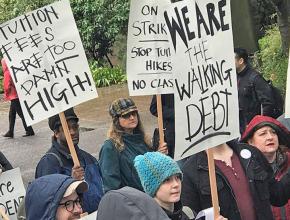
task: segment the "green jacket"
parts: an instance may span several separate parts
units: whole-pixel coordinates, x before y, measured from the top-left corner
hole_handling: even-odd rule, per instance
[[[151,150],[149,148],[146,144],[142,135],[138,134],[124,134],[123,137],[124,146],[124,150],[120,151],[116,148],[112,140],[106,140],[103,145],[100,152],[100,157],[99,162],[103,179],[104,188],[105,192],[112,190],[116,190],[121,188],[125,186],[129,186],[143,191],[143,188],[140,181],[137,173],[134,166],[134,158],[147,152]]]

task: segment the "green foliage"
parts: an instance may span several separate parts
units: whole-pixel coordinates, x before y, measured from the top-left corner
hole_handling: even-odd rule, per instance
[[[280,89],[285,96],[286,84],[287,72],[288,62],[288,58],[283,55],[281,48],[281,39],[279,31],[277,26],[273,26],[267,30],[265,36],[259,40],[260,52],[257,54],[261,62],[261,71],[266,79],[271,79],[274,85]]]
[[[126,82],[126,75],[122,68],[118,67],[111,68],[109,67],[99,67],[95,64],[97,63],[90,63],[90,67],[92,74],[94,80],[97,87],[109,86],[115,84],[121,84],[125,82]]]
[[[126,33],[129,13],[129,0],[70,0],[71,5],[76,23],[78,27],[83,44],[88,58],[97,60],[102,59],[107,56],[107,54],[111,53],[111,48],[115,41],[118,34],[122,33]],[[0,23],[2,23],[25,13],[54,2],[56,0],[39,0],[35,1],[27,0],[0,0]]]
[[[81,37],[87,54],[90,59],[94,58],[95,60],[102,59],[109,54],[118,34],[126,32],[126,28],[128,20],[129,10],[129,0],[72,0],[71,3],[75,19],[80,32]]]
[[[51,3],[55,2],[55,0],[40,0],[36,1],[26,0],[0,0],[0,23],[2,23],[28,12],[44,6]]]

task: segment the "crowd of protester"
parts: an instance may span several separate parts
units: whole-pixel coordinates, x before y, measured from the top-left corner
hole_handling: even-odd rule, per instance
[[[18,219],[37,220],[64,220],[79,219],[85,213],[89,214],[98,211],[97,220],[164,220],[168,219],[177,220],[184,220],[195,219],[197,213],[212,206],[211,192],[206,152],[201,152],[191,156],[182,162],[182,166],[173,160],[174,148],[179,147],[174,145],[174,96],[162,96],[171,102],[164,102],[163,114],[165,125],[168,129],[164,136],[168,143],[152,145],[151,137],[145,134],[137,107],[131,98],[120,98],[112,102],[108,109],[112,122],[99,154],[99,161],[90,154],[79,147],[79,119],[73,109],[68,109],[64,113],[80,165],[75,165],[69,149],[62,125],[58,114],[49,118],[48,123],[53,135],[51,147],[40,160],[35,171],[35,180],[28,185],[27,191],[19,209]],[[290,219],[290,132],[287,127],[288,119],[278,120],[271,117],[271,95],[265,95],[269,90],[263,79],[247,62],[248,56],[244,49],[235,49],[235,55],[238,80],[241,134],[241,138],[224,143],[212,148],[216,173],[217,188],[220,211],[220,215],[214,220],[275,220]],[[251,100],[245,88],[249,89],[249,78],[251,74],[255,74],[256,98]],[[1,172],[12,169],[11,165],[1,152],[0,156]],[[151,114],[156,115],[156,97],[153,97],[150,108]]]

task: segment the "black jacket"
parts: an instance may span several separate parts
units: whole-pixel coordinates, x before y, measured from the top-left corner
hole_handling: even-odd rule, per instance
[[[163,122],[165,130],[164,132],[165,140],[167,144],[169,153],[169,156],[174,157],[175,136],[175,127],[174,98],[174,94],[162,94],[161,97],[162,102],[162,106]],[[150,109],[151,114],[157,117],[157,103],[156,96],[154,95],[151,102]]]
[[[270,204],[278,206],[284,205],[290,196],[290,176],[289,171],[280,182],[275,181],[272,170],[267,161],[260,151],[253,147],[248,145],[235,142],[231,142],[230,146],[239,158],[242,166],[248,179],[250,189],[254,203],[257,220],[273,220],[273,217]],[[210,190],[209,178],[207,161],[207,157],[205,153],[201,152],[188,159],[183,168],[183,172],[182,193],[181,197],[182,203],[197,212],[212,206]],[[216,172],[217,186],[220,209],[220,214],[230,220],[239,220],[241,219],[233,191],[228,181],[221,171],[216,166]],[[241,158],[240,153],[244,149],[248,149],[251,153],[251,157],[247,159]]]
[[[175,211],[171,212],[163,208],[164,211],[168,216],[171,220],[192,220],[195,218],[190,219],[183,211],[182,208],[183,207],[181,202],[180,201],[174,204],[174,210]],[[192,213],[193,217],[195,216],[195,213]]]
[[[274,102],[275,104],[273,97],[271,88],[265,79],[256,71],[251,67],[248,64],[243,71],[237,74],[238,88],[238,93],[240,116],[240,122],[241,132],[243,132],[246,126],[251,120],[255,115],[259,115],[262,113],[267,116],[273,116]],[[262,108],[263,112],[261,112],[261,104]]]
[[[1,151],[0,152],[0,167],[2,170],[4,172],[8,170],[9,170],[13,169],[12,165],[10,163]]]

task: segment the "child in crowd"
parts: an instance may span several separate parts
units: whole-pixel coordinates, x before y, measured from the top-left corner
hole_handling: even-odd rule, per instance
[[[143,187],[145,192],[155,199],[155,200],[168,216],[171,220],[185,220],[194,219],[195,213],[188,207],[185,209],[183,207],[180,200],[181,190],[182,173],[179,167],[175,161],[170,157],[165,155],[158,152],[149,152],[142,155],[137,156],[134,161],[134,165],[140,178]],[[226,220],[221,215],[217,220]],[[186,210],[186,213],[182,210]]]

